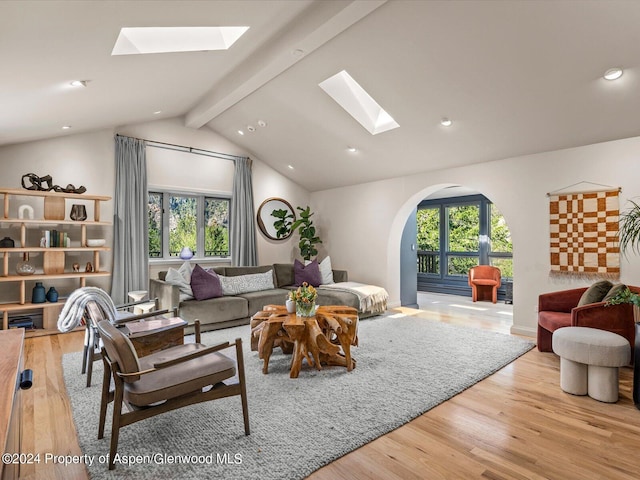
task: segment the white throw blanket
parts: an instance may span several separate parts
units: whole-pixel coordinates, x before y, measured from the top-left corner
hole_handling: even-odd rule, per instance
[[[110,319],[115,319],[117,315],[116,309],[112,299],[105,291],[97,287],[83,287],[73,291],[66,301],[58,319],[57,326],[60,332],[67,332],[72,330],[80,324],[83,316],[86,305],[89,301],[94,301],[100,306]]]
[[[359,298],[360,304],[359,311],[363,312],[380,313],[385,311],[387,307],[388,295],[387,291],[381,287],[354,282],[340,282],[338,283],[322,285],[317,288],[349,292],[354,294]]]

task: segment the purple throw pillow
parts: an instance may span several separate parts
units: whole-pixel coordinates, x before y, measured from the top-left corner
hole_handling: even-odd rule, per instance
[[[211,270],[206,270],[196,264],[192,272],[191,279],[191,289],[196,300],[202,300],[219,297],[223,296],[222,287],[219,278],[215,272]]]
[[[301,286],[303,282],[305,282],[312,286],[317,287],[322,283],[322,277],[317,260],[314,260],[306,266],[304,265],[296,259],[294,263],[294,272],[295,286]]]

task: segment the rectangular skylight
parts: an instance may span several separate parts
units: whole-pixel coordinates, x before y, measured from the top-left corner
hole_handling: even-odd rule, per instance
[[[344,70],[320,83],[319,86],[355,119],[368,131],[373,135],[397,128],[400,126],[347,72]]]
[[[112,51],[112,55],[124,55],[198,51],[225,50],[232,46],[250,27],[244,26],[238,27],[144,27],[122,28]]]

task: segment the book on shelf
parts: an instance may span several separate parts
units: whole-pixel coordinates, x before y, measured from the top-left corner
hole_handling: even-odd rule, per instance
[[[43,233],[43,239],[40,245],[46,248],[55,248],[70,247],[70,239],[67,232],[64,232],[53,229],[54,230],[45,230]]]

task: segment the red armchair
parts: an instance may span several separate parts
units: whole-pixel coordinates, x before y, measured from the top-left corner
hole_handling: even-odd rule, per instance
[[[501,285],[501,272],[499,268],[487,265],[478,265],[470,269],[468,275],[468,283],[472,290],[472,301],[476,302],[481,295],[484,289],[491,290],[491,298],[493,303],[497,303],[497,290]]]
[[[632,351],[632,359],[635,342],[635,326],[633,312],[633,306],[629,304],[624,304],[605,306],[605,302],[599,302],[585,305],[578,307],[577,305],[582,295],[587,289],[586,287],[543,294],[539,295],[538,312],[537,346],[539,351],[546,352],[552,352],[552,333],[559,328],[570,326],[578,326],[595,328],[614,332],[626,338],[630,343]],[[640,287],[628,286],[632,292],[640,293]]]

